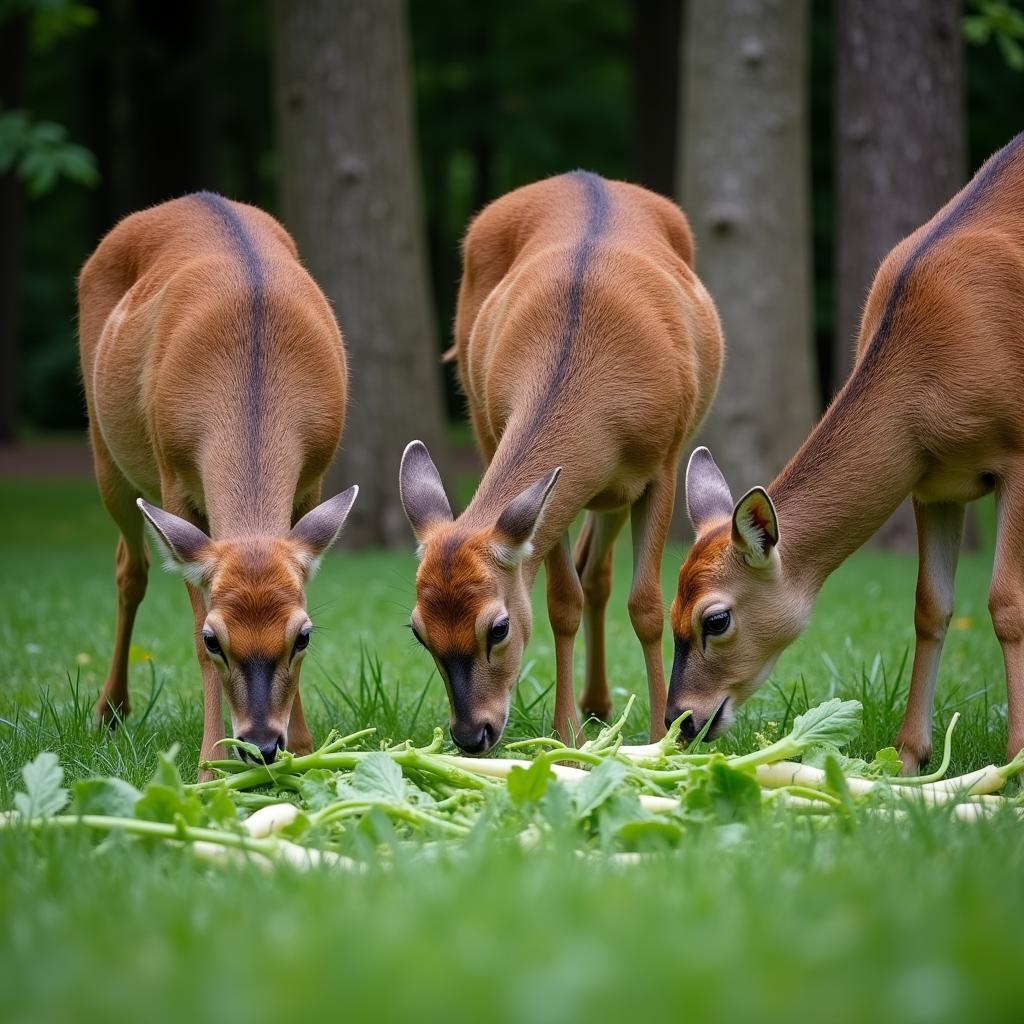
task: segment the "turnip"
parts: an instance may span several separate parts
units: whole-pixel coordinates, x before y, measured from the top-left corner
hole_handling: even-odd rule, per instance
[[[269,806],[259,809],[243,821],[244,828],[249,835],[256,838],[264,838],[283,829],[294,822],[299,813],[299,809],[296,805],[289,803],[276,803]]]

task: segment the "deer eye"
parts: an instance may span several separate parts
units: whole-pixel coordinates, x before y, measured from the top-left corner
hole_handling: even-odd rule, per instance
[[[309,645],[311,633],[311,626],[305,626],[300,631],[296,637],[293,648],[293,657],[297,654],[305,650]]]
[[[508,637],[510,628],[508,615],[500,617],[494,621],[490,628],[488,636],[488,646],[491,647],[502,642]]]
[[[729,610],[724,609],[715,611],[706,616],[703,621],[703,628],[706,635],[719,636],[725,633],[729,628],[731,621],[731,614]]]
[[[211,630],[203,629],[202,636],[204,645],[208,653],[212,656],[224,659],[224,652],[215,634]]]

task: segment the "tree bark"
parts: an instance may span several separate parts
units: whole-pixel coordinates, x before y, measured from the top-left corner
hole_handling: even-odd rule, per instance
[[[812,335],[807,89],[808,69],[808,6],[805,0],[690,0],[684,21],[683,110],[680,195],[697,241],[697,272],[717,303],[726,338],[726,363],[719,393],[700,439],[708,445],[737,495],[752,486],[769,482],[804,439],[818,411]]]
[[[835,138],[837,173],[837,317],[834,337],[833,388],[839,389],[852,368],[863,305],[878,266],[892,247],[932,216],[964,183],[966,171],[965,104],[960,0],[839,0],[836,10],[837,117]],[[913,547],[915,534],[913,516],[906,503],[878,535],[878,542],[891,547]]]
[[[851,370],[863,305],[877,268],[891,248],[933,215],[964,183],[966,170],[965,111],[960,0],[839,0],[836,10],[836,62],[838,78],[836,130],[838,219],[837,230],[837,309],[834,387],[840,387]]]
[[[634,5],[633,47],[634,171],[638,183],[663,195],[672,196],[675,190],[676,178],[678,111],[681,85],[679,72],[680,60],[683,0],[639,0]]]
[[[14,171],[0,176],[0,294],[0,442],[14,441],[17,426],[19,295],[22,229],[23,186]],[[14,15],[0,26],[0,110],[18,109],[22,104],[25,59],[27,46],[27,25],[24,16]]]
[[[403,0],[306,0],[302,3],[274,0],[276,107],[279,124],[285,222],[294,233],[304,260],[334,306],[346,341],[351,381],[347,422],[339,456],[327,479],[330,491],[358,482],[362,490],[344,531],[349,546],[409,546],[411,539],[398,494],[397,475],[403,447],[414,438],[423,439],[437,459],[443,456],[441,378],[434,311],[429,288],[410,82],[406,13]]]

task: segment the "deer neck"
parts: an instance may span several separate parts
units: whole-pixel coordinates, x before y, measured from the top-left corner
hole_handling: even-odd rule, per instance
[[[920,475],[920,463],[903,397],[886,393],[877,376],[857,370],[801,448],[769,487],[779,520],[780,552],[787,574],[811,593],[817,593],[827,577],[883,525],[913,488]]]
[[[525,490],[559,466],[564,467],[533,539],[534,563],[542,558],[568,529],[582,505],[576,502],[574,482],[579,476],[579,466],[567,464],[556,438],[548,437],[545,431],[533,432],[530,428],[531,417],[524,416],[511,418],[470,504],[459,519],[472,529],[492,527],[510,502]]]
[[[264,536],[284,536],[291,530],[299,471],[297,459],[291,457],[286,444],[268,446],[268,455],[259,464],[251,466],[237,446],[219,444],[214,446],[201,463],[202,491],[210,535],[217,540]]]

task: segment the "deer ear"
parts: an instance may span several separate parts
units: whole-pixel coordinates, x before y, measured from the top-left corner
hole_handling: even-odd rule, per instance
[[[400,468],[400,495],[402,504],[417,541],[422,541],[422,534],[431,525],[440,522],[451,522],[454,517],[439,474],[424,444],[418,440],[410,443],[404,451]]]
[[[779,534],[776,510],[767,492],[762,487],[755,487],[745,494],[736,505],[732,518],[732,543],[741,553],[746,562],[755,567],[762,567],[768,563],[772,549],[778,544]]]
[[[685,479],[686,505],[688,515],[695,532],[699,534],[703,527],[712,521],[724,519],[732,515],[734,502],[728,484],[708,449],[702,446],[695,449],[688,462]]]
[[[187,581],[198,586],[205,580],[212,566],[210,548],[211,540],[204,532],[191,523],[139,498],[137,503],[150,529],[150,533],[161,553],[166,570],[182,573]]]
[[[495,537],[491,547],[500,562],[511,567],[518,564],[532,552],[532,539],[539,525],[561,471],[559,466],[547,476],[537,481],[512,500],[499,517],[494,529]]]
[[[302,560],[308,577],[315,573],[323,556],[339,535],[359,492],[358,486],[353,486],[345,491],[323,502],[304,515],[289,532],[289,539],[305,548]]]

